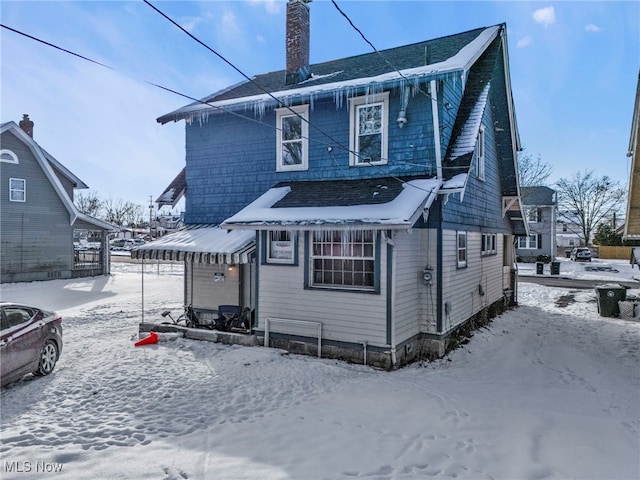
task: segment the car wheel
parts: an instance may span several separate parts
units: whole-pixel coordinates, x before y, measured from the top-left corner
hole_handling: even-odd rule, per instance
[[[42,376],[50,374],[53,370],[56,364],[58,357],[58,348],[55,342],[50,340],[45,343],[42,349],[38,369],[35,373],[37,375]]]

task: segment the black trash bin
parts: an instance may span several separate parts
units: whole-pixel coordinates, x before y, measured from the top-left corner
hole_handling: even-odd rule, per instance
[[[560,273],[560,262],[556,261],[552,261],[554,262],[551,262],[551,275],[559,275]]]
[[[612,317],[619,316],[620,311],[619,310],[618,301],[624,301],[626,298],[626,293],[627,287],[617,284],[607,284],[601,285],[595,287],[597,298],[598,311],[601,317]]]
[[[541,275],[544,273],[544,263],[542,262],[536,262],[536,274]]]

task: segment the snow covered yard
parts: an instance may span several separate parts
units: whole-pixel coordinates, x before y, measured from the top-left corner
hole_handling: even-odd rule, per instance
[[[183,339],[164,333],[158,345],[134,347],[141,310],[140,266],[114,262],[111,277],[2,285],[2,299],[36,304],[59,311],[64,316],[65,344],[60,361],[52,376],[36,379],[28,377],[1,392],[1,478],[6,479],[42,478],[155,479],[413,479],[436,478],[483,479],[640,479],[640,322],[598,316],[594,290],[570,290],[520,283],[520,307],[495,319],[488,328],[478,331],[468,344],[442,360],[388,372],[331,360],[292,355],[261,347],[235,347]],[[159,319],[161,310],[181,311],[182,268],[174,265],[150,266],[144,277],[146,319]],[[606,282],[633,275],[622,263],[618,273],[598,272]],[[575,268],[574,277],[582,276],[581,266],[563,261],[562,269]]]

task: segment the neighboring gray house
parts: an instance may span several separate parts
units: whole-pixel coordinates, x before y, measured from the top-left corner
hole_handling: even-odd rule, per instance
[[[79,212],[73,202],[74,188],[88,188],[85,184],[36,143],[33,139],[33,123],[26,114],[19,125],[12,121],[1,124],[0,157],[0,283],[42,280],[100,275],[109,273],[108,233],[114,226]]]
[[[528,262],[536,261],[540,255],[555,258],[557,249],[556,240],[556,218],[557,196],[555,190],[545,186],[521,187],[521,196],[530,235],[518,237],[516,254],[521,261]]]

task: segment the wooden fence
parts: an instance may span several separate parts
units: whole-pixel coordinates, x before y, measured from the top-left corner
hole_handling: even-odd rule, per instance
[[[598,257],[602,259],[613,259],[630,260],[632,251],[632,247],[620,246],[597,246],[598,252]]]

